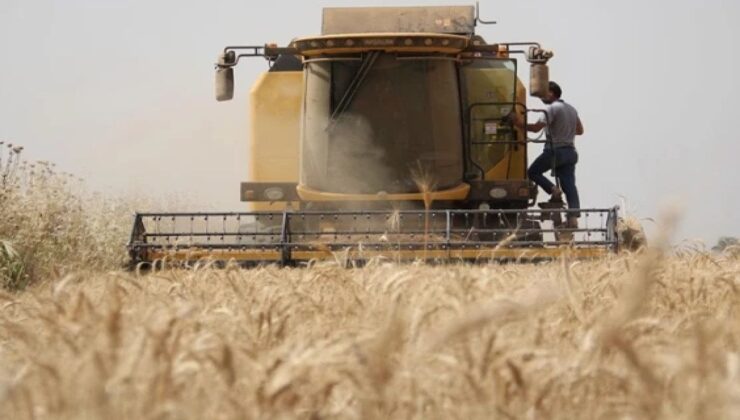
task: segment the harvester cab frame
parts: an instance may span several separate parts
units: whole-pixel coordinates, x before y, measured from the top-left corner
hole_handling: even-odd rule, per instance
[[[216,100],[231,100],[234,95],[234,68],[244,58],[265,57],[270,67],[250,89],[250,180],[241,184],[241,198],[252,211],[239,213],[137,213],[129,247],[133,264],[170,260],[192,262],[206,259],[221,262],[293,264],[318,259],[334,259],[339,251],[354,262],[378,257],[405,260],[548,259],[567,252],[575,257],[593,258],[617,250],[617,208],[572,210],[550,206],[535,210],[537,187],[527,178],[527,144],[546,142],[514,126],[511,116],[515,114],[526,123],[529,113],[548,115],[544,111],[526,107],[526,89],[518,76],[520,56],[530,65],[529,95],[539,98],[547,94],[549,78],[548,62],[554,55],[536,42],[487,42],[475,31],[476,25],[495,23],[481,20],[478,7],[325,8],[321,35],[296,38],[287,47],[239,45],[225,47],[216,64]],[[576,210],[583,216],[583,227],[567,228],[561,221]]]

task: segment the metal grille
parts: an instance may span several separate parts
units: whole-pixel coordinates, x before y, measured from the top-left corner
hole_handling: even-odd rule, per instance
[[[148,262],[157,251],[198,250],[197,259],[204,259],[208,251],[250,251],[258,261],[260,253],[278,253],[280,263],[289,263],[295,260],[294,255],[301,251],[392,251],[469,250],[499,248],[544,249],[568,245],[573,248],[597,248],[616,251],[618,246],[616,231],[617,208],[610,209],[478,210],[383,211],[311,211],[289,212],[215,213],[136,213],[129,249],[133,263]],[[560,222],[575,210],[581,215],[578,228],[567,228]]]

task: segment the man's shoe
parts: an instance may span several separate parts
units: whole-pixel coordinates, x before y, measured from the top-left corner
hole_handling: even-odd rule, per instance
[[[552,191],[550,201],[553,202],[562,202],[562,191],[558,186],[554,186]]]
[[[578,217],[573,216],[569,216],[567,220],[567,225],[566,227],[570,229],[577,229],[578,227]]]

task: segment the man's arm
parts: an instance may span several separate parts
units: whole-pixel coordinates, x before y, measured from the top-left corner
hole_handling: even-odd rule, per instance
[[[584,133],[584,128],[580,119],[580,117],[578,117],[577,120],[576,131],[576,135],[583,135]]]
[[[546,123],[542,121],[532,124],[528,124],[526,129],[530,132],[538,132],[545,128],[546,127]]]
[[[546,123],[543,121],[539,121],[533,124],[527,124],[526,127],[527,131],[534,132],[538,132],[546,127]],[[524,129],[524,123],[523,119],[516,113],[509,114],[511,119],[512,117],[512,121],[515,126],[520,129]]]

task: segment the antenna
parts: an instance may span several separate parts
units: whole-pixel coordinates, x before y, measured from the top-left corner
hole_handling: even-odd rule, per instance
[[[486,21],[481,19],[480,16],[480,5],[478,1],[476,1],[476,7],[475,18],[476,22],[481,24],[488,25],[494,25],[498,23],[495,21]]]

